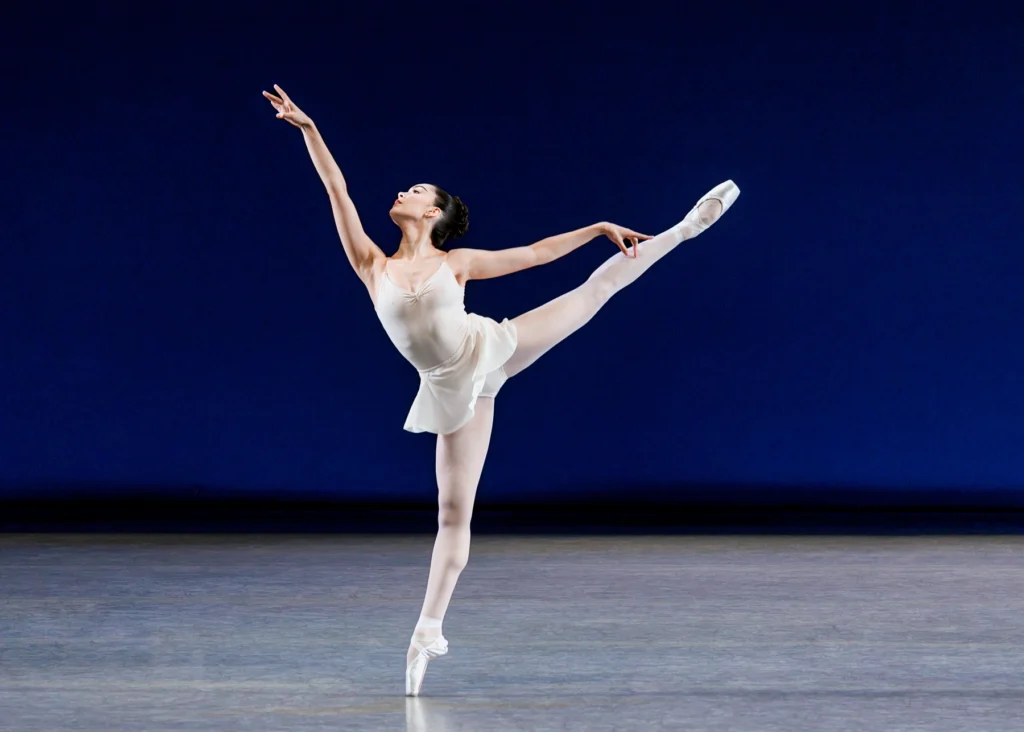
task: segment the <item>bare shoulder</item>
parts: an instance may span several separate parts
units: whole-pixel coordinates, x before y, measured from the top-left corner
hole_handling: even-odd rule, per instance
[[[478,250],[460,247],[449,250],[446,256],[446,261],[453,272],[460,281],[468,277],[474,258],[480,252]]]
[[[386,268],[388,259],[382,252],[380,257],[375,257],[363,271],[358,273],[360,277],[367,289],[372,300],[376,306],[376,295],[379,291],[382,284],[383,279],[386,275]]]

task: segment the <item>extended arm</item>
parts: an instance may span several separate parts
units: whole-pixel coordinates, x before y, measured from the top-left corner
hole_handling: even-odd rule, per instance
[[[365,281],[375,262],[385,256],[364,231],[355,206],[348,193],[346,180],[312,120],[294,104],[281,88],[274,85],[280,97],[264,92],[278,112],[277,116],[301,129],[311,159],[328,193],[337,230],[347,257],[354,270]]]
[[[303,135],[308,151],[316,169],[328,193],[337,230],[349,262],[362,278],[370,271],[378,257],[383,258],[383,253],[367,235],[363,229],[357,210],[347,190],[347,184],[341,171],[330,152],[315,125],[311,123],[308,127],[303,127]]]
[[[650,237],[607,222],[603,222],[572,231],[543,239],[531,245],[494,251],[456,248],[449,256],[449,261],[457,271],[461,271],[465,280],[494,278],[555,261],[599,236],[604,235],[618,244],[624,255],[629,256],[625,241],[630,240],[634,244],[639,240],[646,240]]]

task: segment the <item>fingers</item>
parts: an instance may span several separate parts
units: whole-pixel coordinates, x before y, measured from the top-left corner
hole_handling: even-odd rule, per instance
[[[618,236],[631,239],[635,238],[642,241],[646,241],[655,238],[651,235],[647,235],[631,229],[613,224],[611,224],[610,227],[612,232],[616,233]]]
[[[622,230],[622,233],[615,232],[613,239],[619,246],[624,255],[631,258],[636,258],[638,253],[638,244],[640,235],[636,235],[628,230]]]
[[[274,88],[285,102],[291,102],[290,98],[278,84],[274,84]]]
[[[280,98],[275,95],[270,93],[266,91],[262,91],[263,95],[274,104],[284,105],[284,101]]]
[[[652,236],[646,235],[630,230],[625,230],[624,233],[625,238],[631,242],[632,246],[632,258],[637,258],[639,251],[639,242],[649,240],[653,238]]]

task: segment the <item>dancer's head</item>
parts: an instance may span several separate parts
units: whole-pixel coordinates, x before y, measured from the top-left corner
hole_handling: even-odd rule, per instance
[[[407,191],[399,193],[390,213],[392,220],[401,227],[406,223],[419,223],[429,227],[431,240],[435,247],[443,248],[447,240],[458,238],[464,235],[468,228],[468,208],[460,199],[431,184],[417,184]]]

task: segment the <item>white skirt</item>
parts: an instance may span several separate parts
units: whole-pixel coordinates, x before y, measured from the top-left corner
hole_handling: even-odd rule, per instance
[[[419,389],[405,422],[404,430],[415,433],[426,432],[449,435],[468,423],[474,414],[476,402],[480,396],[494,397],[507,379],[503,366],[517,348],[517,332],[514,324],[506,319],[499,323],[489,318],[469,313],[466,336],[456,353],[440,365],[421,372]]]

